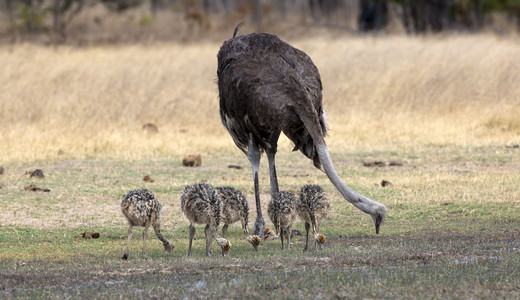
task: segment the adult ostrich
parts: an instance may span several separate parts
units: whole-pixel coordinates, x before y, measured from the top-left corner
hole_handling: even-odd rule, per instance
[[[279,192],[275,164],[275,155],[277,151],[277,141],[282,131],[295,145],[294,150],[298,150],[313,161],[315,167],[324,171],[332,183],[345,199],[362,211],[372,216],[377,234],[387,211],[385,205],[372,200],[356,192],[343,183],[334,168],[324,139],[327,130],[322,103],[322,84],[318,70],[309,56],[273,35],[265,33],[254,33],[236,37],[238,26],[232,38],[224,42],[218,53],[218,67],[217,71],[220,102],[220,114],[223,125],[227,129],[236,145],[247,155],[252,167],[254,182],[257,217],[254,227],[253,234],[262,236],[265,226],[261,210],[258,173],[261,153],[265,151],[269,166],[271,195]]]

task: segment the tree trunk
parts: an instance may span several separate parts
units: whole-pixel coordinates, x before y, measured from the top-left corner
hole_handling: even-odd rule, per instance
[[[483,1],[481,0],[476,0],[475,6],[475,20],[473,28],[474,31],[477,31],[481,29],[482,23],[482,15]]]
[[[150,7],[152,15],[154,16],[156,15],[158,10],[159,10],[160,4],[160,0],[151,0],[150,3]]]
[[[262,30],[262,10],[261,1],[259,0],[254,0],[253,7],[253,21],[255,24],[257,32],[261,32]]]
[[[360,14],[358,20],[358,28],[362,31],[367,31],[380,30],[386,26],[387,22],[388,11],[387,0],[360,0]]]

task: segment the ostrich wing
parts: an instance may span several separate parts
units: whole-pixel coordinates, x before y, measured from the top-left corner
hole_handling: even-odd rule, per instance
[[[299,150],[314,161],[319,168],[319,160],[315,152],[312,139],[306,129],[302,117],[312,115],[319,121],[323,137],[326,132],[326,128],[322,105],[322,85],[318,70],[309,57],[303,52],[282,41],[276,36],[269,34],[258,33],[238,37],[228,40],[224,43],[218,54],[218,82],[220,94],[220,113],[223,124],[230,133],[235,143],[242,151],[246,152],[249,139],[253,138],[262,151],[270,147],[267,141],[272,132],[281,131],[295,144],[295,150]],[[302,115],[301,110],[306,110]]]

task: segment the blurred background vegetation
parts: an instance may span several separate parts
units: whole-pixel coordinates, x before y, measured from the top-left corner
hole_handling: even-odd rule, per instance
[[[331,29],[339,32],[358,33],[372,32],[418,34],[445,32],[468,32],[489,31],[501,35],[518,34],[520,27],[520,0],[0,0],[0,42],[7,43],[26,41],[49,43],[73,43],[77,44],[173,40],[186,41],[206,39],[220,40],[229,36],[237,22],[246,21],[253,31],[287,32],[291,34],[306,33],[310,30]]]

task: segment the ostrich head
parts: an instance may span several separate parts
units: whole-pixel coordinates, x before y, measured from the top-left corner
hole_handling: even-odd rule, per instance
[[[290,237],[293,238],[295,236],[301,236],[302,234],[299,230],[295,229],[294,228],[291,232],[291,233]]]
[[[264,233],[264,240],[270,240],[275,238],[279,236],[269,227],[266,227],[263,233]]]
[[[324,244],[326,241],[326,236],[322,234],[315,234],[314,237],[317,242],[321,244]]]
[[[387,208],[383,205],[381,206],[375,207],[372,213],[371,212],[371,216],[374,222],[376,231],[376,234],[379,234],[379,229],[381,224],[382,224],[387,212]]]
[[[226,256],[228,252],[231,247],[231,243],[226,239],[219,237],[216,240],[217,244],[221,247],[222,251],[222,256]]]
[[[258,247],[261,241],[261,238],[257,235],[249,235],[251,236],[247,236],[246,239],[248,242],[252,244],[256,252],[257,250],[258,252]]]
[[[166,252],[171,253],[174,248],[174,247],[173,243],[169,242],[167,242],[163,243],[163,244],[165,251],[168,251]]]

